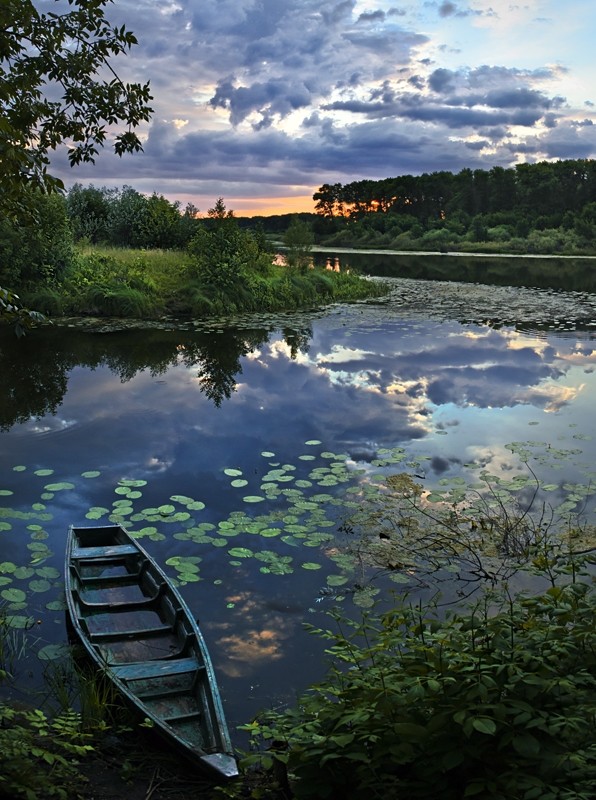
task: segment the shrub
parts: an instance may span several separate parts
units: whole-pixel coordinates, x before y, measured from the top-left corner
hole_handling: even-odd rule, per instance
[[[85,737],[80,731],[80,717],[75,711],[67,711],[50,721],[41,710],[19,711],[0,703],[0,795],[4,797],[17,797],[32,800],[39,798],[60,798],[66,800],[73,797],[73,784],[80,784],[82,779],[77,768],[77,760],[93,749],[91,745],[85,744]]]
[[[421,609],[398,599],[395,609],[354,622],[336,616],[337,631],[310,629],[330,642],[327,652],[334,658],[327,679],[307,692],[293,710],[268,712],[246,727],[256,742],[264,739],[270,743],[267,759],[272,764],[285,765],[295,798],[407,798],[411,800],[456,800],[471,797],[511,800],[588,800],[596,780],[596,641],[594,588],[587,581],[552,586],[540,595],[510,597],[505,588],[498,594],[489,591],[473,606],[444,616],[435,608]],[[577,566],[559,564],[559,576]]]

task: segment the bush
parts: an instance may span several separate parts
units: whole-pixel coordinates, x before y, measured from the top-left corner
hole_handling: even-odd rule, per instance
[[[596,640],[594,587],[585,581],[554,586],[538,596],[510,597],[506,589],[498,594],[489,591],[472,607],[444,616],[435,608],[420,609],[398,599],[395,609],[354,622],[336,616],[337,631],[311,629],[331,643],[327,651],[334,659],[327,679],[303,696],[294,710],[268,712],[246,727],[255,741],[269,741],[268,762],[285,766],[295,798],[407,798],[411,800],[456,800],[471,797],[511,800],[588,800],[596,780]],[[557,564],[559,577],[578,565]]]
[[[77,759],[92,750],[92,746],[84,743],[86,738],[80,731],[80,717],[75,711],[67,711],[50,721],[40,710],[20,711],[0,703],[0,796],[25,798],[32,800],[39,798],[59,798],[66,800],[73,797],[73,786],[81,783],[82,779],[77,768]]]

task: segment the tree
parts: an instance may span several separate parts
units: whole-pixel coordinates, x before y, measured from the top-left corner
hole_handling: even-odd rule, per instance
[[[284,243],[287,249],[287,261],[289,266],[297,267],[300,269],[306,269],[310,263],[310,253],[314,240],[312,231],[308,223],[302,220],[298,217],[294,217],[290,225],[284,235]]]
[[[62,181],[48,173],[51,153],[64,143],[69,147],[68,157],[71,165],[94,161],[99,150],[109,138],[108,126],[124,123],[127,129],[113,136],[113,148],[118,155],[140,150],[142,145],[134,130],[140,123],[149,119],[151,113],[149,84],[125,83],[118,77],[110,62],[112,58],[129,50],[136,42],[134,35],[123,27],[112,26],[103,13],[109,0],[69,0],[70,11],[41,13],[31,0],[2,0],[0,13],[0,213],[21,217],[30,210],[26,189],[37,188],[45,192],[63,189]],[[110,78],[99,77],[107,72]]]
[[[71,228],[67,213],[65,200],[60,194],[42,195],[36,191],[31,201],[36,220],[35,225],[8,218],[0,219],[0,285],[11,287],[19,286],[23,289],[35,288],[41,285],[50,285],[61,278],[72,263],[73,254]]]
[[[104,187],[99,189],[93,186],[84,187],[78,183],[69,190],[67,198],[67,208],[73,236],[75,241],[86,239],[92,243],[104,242],[108,240],[108,224],[110,209],[110,202],[115,192]]]

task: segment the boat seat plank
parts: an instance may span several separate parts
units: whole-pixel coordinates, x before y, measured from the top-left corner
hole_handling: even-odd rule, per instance
[[[166,585],[161,583],[154,595],[127,600],[109,600],[105,601],[99,600],[89,600],[85,599],[84,593],[73,592],[82,605],[91,609],[112,608],[120,610],[131,610],[140,609],[152,604],[156,603],[164,591]],[[118,585],[109,588],[119,589]]]
[[[201,712],[197,711],[193,711],[174,715],[160,716],[160,719],[167,723],[179,723],[190,720],[197,719],[201,718]]]
[[[133,555],[138,553],[138,549],[133,545],[123,544],[125,545],[117,545],[101,546],[78,548],[73,548],[72,553],[72,559],[99,558],[106,558],[116,556]]]
[[[132,629],[103,631],[99,632],[93,632],[89,634],[89,638],[92,643],[116,640],[126,640],[132,637],[152,637],[167,633],[171,633],[173,628],[169,625],[161,625],[163,626],[148,627]]]
[[[126,681],[152,678],[156,677],[201,671],[205,669],[195,658],[189,657],[171,660],[141,662],[110,666],[110,670],[115,676]]]

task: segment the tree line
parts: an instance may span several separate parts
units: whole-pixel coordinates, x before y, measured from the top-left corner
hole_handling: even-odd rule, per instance
[[[316,227],[317,234],[325,243],[393,247],[397,249],[449,249],[457,244],[461,249],[502,250],[525,252],[591,252],[596,238],[596,162],[591,160],[563,160],[530,164],[519,164],[512,168],[494,167],[488,170],[466,168],[457,173],[443,171],[375,180],[360,180],[345,184],[323,184],[313,196],[319,221]]]

